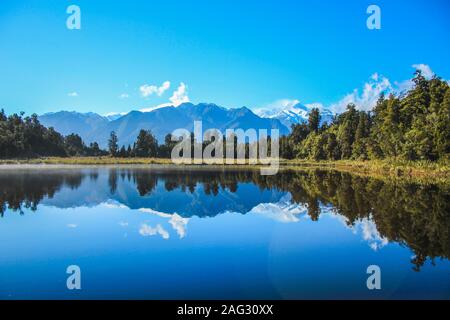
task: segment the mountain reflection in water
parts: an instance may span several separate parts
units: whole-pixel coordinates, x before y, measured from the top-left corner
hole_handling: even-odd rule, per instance
[[[317,222],[323,214],[332,214],[342,220],[346,226],[360,232],[372,249],[377,250],[393,241],[409,248],[413,253],[411,261],[418,272],[428,258],[434,263],[436,258],[449,259],[450,247],[449,232],[450,228],[449,187],[435,184],[388,183],[377,179],[330,171],[284,171],[275,176],[261,176],[258,171],[230,170],[198,170],[174,171],[161,169],[98,168],[70,169],[0,171],[0,216],[16,212],[22,214],[27,210],[39,211],[39,205],[61,208],[93,207],[101,205],[126,207],[144,214],[152,214],[166,219],[181,239],[186,236],[189,217],[206,218],[228,213],[259,214],[283,223],[298,223],[304,215]],[[154,227],[143,224],[139,231],[142,236],[158,234],[164,238],[170,235],[161,225]]]

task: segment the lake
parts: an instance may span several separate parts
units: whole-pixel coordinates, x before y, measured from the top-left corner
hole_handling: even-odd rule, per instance
[[[445,185],[391,182],[333,171],[300,170],[284,170],[275,176],[261,176],[258,170],[113,167],[51,168],[43,169],[0,169],[0,299],[348,299],[415,299],[450,299],[450,228],[449,187]],[[68,290],[66,268],[72,265],[80,266],[81,274],[81,290]],[[367,268],[373,264],[381,269],[381,290],[368,290],[367,285]]]

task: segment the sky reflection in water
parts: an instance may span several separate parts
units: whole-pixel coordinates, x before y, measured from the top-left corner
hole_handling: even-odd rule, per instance
[[[275,177],[261,177],[258,171],[199,171],[177,172],[163,170],[90,168],[86,169],[69,169],[5,171],[0,172],[0,206],[3,217],[0,222],[0,298],[61,298],[218,299],[268,298],[272,299],[353,298],[450,298],[448,187],[435,185],[391,185],[377,180],[330,172],[284,172]],[[369,291],[366,286],[366,268],[373,264],[380,265],[382,272],[382,291]],[[66,266],[80,265],[82,272],[82,290],[75,292],[66,289]]]

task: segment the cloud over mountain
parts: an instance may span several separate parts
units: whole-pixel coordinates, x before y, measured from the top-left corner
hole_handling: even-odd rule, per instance
[[[184,103],[190,102],[187,92],[187,86],[182,82],[177,89],[169,99],[171,103],[175,106],[178,106]]]
[[[165,81],[161,86],[151,85],[146,84],[142,85],[139,89],[142,96],[143,97],[148,97],[154,94],[158,96],[162,96],[164,92],[168,90],[169,89],[171,84],[170,81]]]

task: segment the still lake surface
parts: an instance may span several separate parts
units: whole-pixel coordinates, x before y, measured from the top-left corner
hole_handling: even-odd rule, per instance
[[[450,298],[450,232],[449,187],[436,184],[412,184],[388,183],[375,179],[328,171],[284,171],[273,177],[260,176],[259,171],[231,170],[189,170],[154,168],[93,167],[89,168],[14,169],[0,170],[0,299],[337,299],[355,298],[359,299]],[[66,267],[77,264],[81,269],[81,291],[69,291],[66,286]],[[370,264],[381,267],[381,290],[367,290],[367,268]]]

